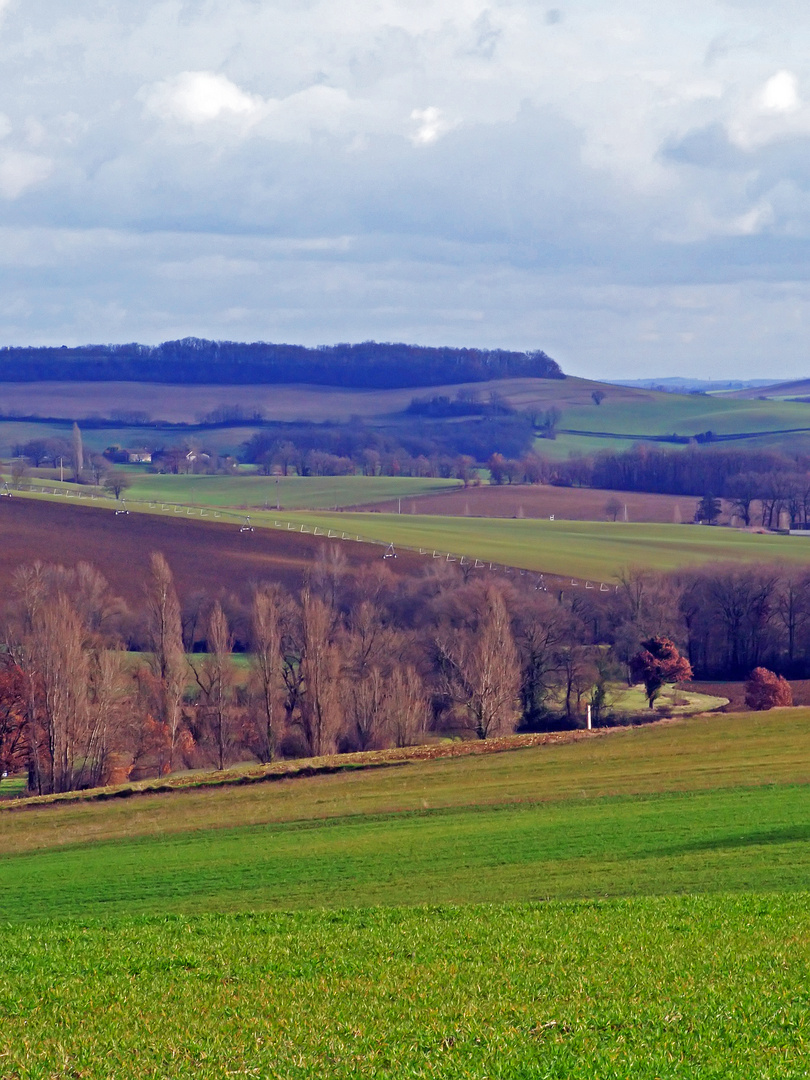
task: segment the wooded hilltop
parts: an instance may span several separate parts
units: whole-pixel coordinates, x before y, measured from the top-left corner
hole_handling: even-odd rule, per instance
[[[565,379],[558,363],[541,351],[518,352],[369,342],[309,348],[301,345],[212,341],[191,337],[154,346],[131,344],[86,345],[75,347],[0,347],[0,382],[63,381],[131,381],[176,384],[279,384],[302,383],[353,388],[380,389],[441,385],[522,377]]]

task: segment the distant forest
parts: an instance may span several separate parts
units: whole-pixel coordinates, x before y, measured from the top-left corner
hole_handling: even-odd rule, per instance
[[[0,347],[0,382],[69,381],[139,381],[176,384],[257,384],[300,383],[363,389],[387,389],[443,385],[517,377],[566,378],[556,362],[541,351],[524,352],[435,347],[369,342],[310,348],[287,344],[221,342],[189,338],[153,346],[133,344],[68,347]]]

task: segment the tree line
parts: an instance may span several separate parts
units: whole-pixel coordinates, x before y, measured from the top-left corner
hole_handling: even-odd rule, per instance
[[[747,678],[756,668],[798,677],[810,672],[810,571],[718,566],[673,574],[623,573],[615,590],[544,591],[530,575],[499,576],[442,563],[413,576],[394,576],[384,564],[360,578],[348,572],[341,548],[329,547],[320,554],[302,590],[294,595],[272,582],[257,582],[242,595],[193,592],[180,600],[167,559],[153,552],[142,604],[133,609],[113,594],[100,572],[85,563],[72,568],[39,564],[19,568],[7,585],[0,637],[0,771],[28,771],[30,790],[47,793],[192,767],[225,767],[232,762],[410,745],[435,732],[485,738],[518,730],[535,731],[582,726],[588,705],[596,725],[615,722],[616,686],[642,680],[652,704],[662,681],[686,678]]]
[[[131,344],[89,345],[74,347],[3,347],[0,351],[0,381],[70,380],[75,381],[144,381],[162,383],[199,384],[304,383],[317,385],[377,389],[443,385],[517,377],[565,378],[558,364],[540,350],[524,352],[369,342],[309,348],[305,346],[259,342],[247,343],[205,340],[191,337],[154,346]]]
[[[690,496],[708,494],[730,500],[734,512],[745,525],[759,523],[767,527],[777,527],[782,514],[787,513],[792,526],[804,525],[810,521],[810,456],[773,451],[690,447],[680,451],[669,451],[640,444],[623,453],[602,451],[590,456],[575,456],[566,461],[547,465],[545,471],[548,482],[560,485]]]

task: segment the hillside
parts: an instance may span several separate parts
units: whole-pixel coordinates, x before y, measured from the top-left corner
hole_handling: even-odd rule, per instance
[[[110,504],[104,509],[42,499],[16,497],[0,500],[0,583],[8,580],[16,567],[36,561],[74,566],[80,561],[90,562],[102,572],[116,593],[137,606],[141,603],[150,554],[161,550],[172,566],[180,591],[189,596],[199,589],[243,591],[254,582],[267,579],[278,580],[294,591],[300,588],[325,542],[316,536],[264,528],[245,535],[239,532],[243,516],[233,515],[228,522],[192,519],[183,514],[137,513],[116,517]],[[351,571],[367,573],[382,562],[379,547],[354,543],[342,547]],[[418,556],[403,552],[390,569],[399,573],[420,572],[422,564]]]
[[[347,905],[532,899],[539,895],[564,897],[730,890],[805,882],[810,869],[806,821],[810,792],[804,780],[810,737],[807,709],[715,716],[583,736],[548,736],[546,745],[509,751],[509,738],[493,743],[501,752],[425,760],[421,751],[387,768],[347,768],[333,775],[117,799],[0,810],[0,878],[6,918],[151,910],[159,897],[162,911],[234,910]]]
[[[722,396],[734,399],[745,399],[764,398],[777,400],[810,395],[810,379],[801,379],[775,383],[773,383],[758,387],[749,387],[729,392]]]

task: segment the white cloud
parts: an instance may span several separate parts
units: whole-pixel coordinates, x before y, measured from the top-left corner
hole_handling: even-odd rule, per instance
[[[676,7],[639,0],[583,0],[558,10],[536,0],[209,0],[127,0],[15,3],[0,2],[0,190],[6,223],[30,234],[68,222],[93,240],[95,256],[69,253],[63,234],[47,270],[30,269],[13,310],[34,312],[19,325],[0,317],[0,341],[60,315],[81,339],[127,332],[132,337],[178,332],[232,333],[235,318],[247,335],[324,340],[356,335],[548,346],[581,353],[605,356],[623,356],[642,333],[655,333],[665,361],[667,343],[718,344],[673,315],[670,328],[660,313],[674,294],[653,284],[670,274],[700,290],[707,281],[766,280],[774,290],[785,276],[810,280],[801,243],[810,238],[810,103],[802,99],[810,38],[810,9],[800,0],[682,0]],[[583,324],[574,286],[563,296],[550,283],[555,275],[585,278],[633,326],[625,336],[611,320]],[[755,349],[730,331],[736,317],[760,310],[765,321],[783,308],[767,297],[730,290],[717,321],[755,365]],[[64,279],[64,304],[45,302],[53,278]],[[14,283],[14,251],[0,253],[3,280]],[[641,316],[645,296],[655,297],[652,329]],[[98,314],[98,324],[70,322],[78,311]],[[122,237],[139,249],[137,256],[121,256]],[[183,237],[194,235],[194,255],[185,259]],[[182,286],[186,266],[200,290]]]
[[[769,79],[763,88],[760,99],[762,109],[768,112],[785,113],[794,111],[800,107],[800,101],[798,87],[798,81],[795,75],[787,71],[780,71]]]
[[[160,82],[141,94],[147,108],[163,119],[193,124],[207,123],[223,117],[255,118],[263,111],[264,104],[261,99],[246,93],[223,75],[208,71],[186,71]]]
[[[422,146],[434,143],[455,125],[447,120],[441,109],[431,106],[426,108],[411,110],[410,119],[417,125],[409,137],[415,146]]]
[[[25,152],[11,150],[0,153],[0,196],[8,200],[15,200],[26,191],[48,178],[53,171],[53,162],[45,157]]]
[[[281,99],[261,97],[247,93],[225,76],[211,72],[185,72],[141,90],[138,95],[149,111],[163,120],[189,125],[196,129],[224,122],[244,135],[251,134],[283,142],[307,142],[316,131],[338,133],[352,129],[351,117],[358,118],[367,111],[362,102],[352,102],[345,90],[317,84]]]

